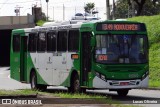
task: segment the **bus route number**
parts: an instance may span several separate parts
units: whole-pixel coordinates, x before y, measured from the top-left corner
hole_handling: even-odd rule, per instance
[[[102,61],[106,61],[108,59],[107,55],[98,55],[98,60]]]
[[[139,29],[139,26],[136,24],[103,24],[102,27],[103,30],[117,30],[115,31],[123,30],[128,31],[126,30],[131,31],[135,31]]]

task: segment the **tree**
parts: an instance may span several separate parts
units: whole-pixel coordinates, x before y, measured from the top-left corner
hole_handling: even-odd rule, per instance
[[[128,5],[128,1],[126,0],[117,0],[117,2],[115,4],[115,16],[116,20],[118,18],[127,18],[129,16],[128,11],[129,6]]]
[[[137,5],[137,14],[135,15],[140,16],[141,14],[141,12],[146,1],[147,0],[133,0]],[[128,0],[128,4],[131,5],[131,0]],[[132,3],[133,3],[133,2],[132,1]]]
[[[45,13],[43,11],[42,14],[42,19],[40,20],[47,21],[46,19],[48,19]]]
[[[141,0],[141,4],[140,2],[137,1],[139,0],[134,0],[132,1],[136,1],[134,2],[138,5],[134,6],[138,9],[136,10],[137,12],[136,16],[137,14],[137,16],[144,15],[154,15],[159,14],[160,10],[160,6],[159,8],[160,4],[160,1],[156,0]]]
[[[155,4],[160,2],[159,0],[128,0],[128,4],[131,5],[131,1],[134,1],[136,3],[137,7],[137,14],[135,15],[139,16],[142,15],[142,11],[145,10],[143,8],[147,6],[145,4],[152,6],[156,6],[158,4]],[[151,4],[146,4],[149,3]],[[148,9],[150,9],[149,7]]]
[[[153,5],[156,5],[156,2],[160,2],[160,1],[156,0],[151,1],[153,2]]]
[[[94,7],[95,9],[95,4],[93,3],[87,3],[84,7],[85,12],[89,13],[93,13]]]
[[[154,5],[154,2],[151,0],[146,0],[146,3],[145,3],[141,13],[141,15],[148,15],[146,16],[156,15],[160,13],[160,1],[159,3],[157,2],[156,1]]]
[[[118,18],[122,18],[131,17],[133,16],[132,12],[134,12],[136,16],[143,15],[148,15],[148,16],[152,15],[156,15],[160,13],[160,0],[145,0],[145,4],[143,0],[143,3],[142,4],[142,0],[138,0],[140,1],[134,0],[117,0],[116,5],[115,17]],[[136,3],[139,2],[139,5]],[[136,2],[134,1],[138,1]],[[134,7],[136,8],[133,8]]]

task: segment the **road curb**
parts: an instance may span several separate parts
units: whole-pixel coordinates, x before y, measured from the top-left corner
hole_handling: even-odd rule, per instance
[[[144,88],[142,89],[140,90],[159,90],[160,92],[160,88]]]
[[[0,95],[0,99],[13,98],[37,98],[37,94],[33,94],[29,95]]]

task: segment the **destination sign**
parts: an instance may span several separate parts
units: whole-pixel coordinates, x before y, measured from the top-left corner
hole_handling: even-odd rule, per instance
[[[99,31],[103,31],[105,30],[108,31],[106,30],[111,31],[145,31],[145,28],[144,24],[136,24],[122,23],[115,23],[117,24],[113,23],[100,23],[98,24],[97,25],[97,30]]]

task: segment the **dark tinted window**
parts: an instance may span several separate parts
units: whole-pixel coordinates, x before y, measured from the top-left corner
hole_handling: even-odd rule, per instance
[[[77,51],[79,46],[79,30],[71,30],[70,32],[69,30],[68,44],[68,51]]]
[[[147,36],[145,35],[96,35],[96,41],[97,39],[95,51],[96,53],[96,61],[100,63],[119,63],[144,63],[148,62],[148,47]]]
[[[44,32],[40,32],[42,33],[39,33],[38,40],[38,45],[37,48],[38,46],[38,51],[42,52],[46,51],[46,34]]]
[[[67,49],[67,31],[60,31],[58,32],[57,45],[57,51],[66,51]]]
[[[24,50],[23,48],[24,52],[27,52],[28,50],[28,36],[23,36],[23,40],[24,44],[23,43]]]
[[[31,33],[30,35],[29,33],[29,37],[28,50],[31,52],[36,52],[37,48],[37,34],[35,33]]]
[[[49,32],[47,35],[47,51],[56,51],[56,33],[54,32]]]
[[[13,51],[15,52],[19,52],[20,50],[20,35],[14,35],[13,38]]]
[[[75,14],[75,16],[83,16],[83,14],[82,13],[79,13]]]

